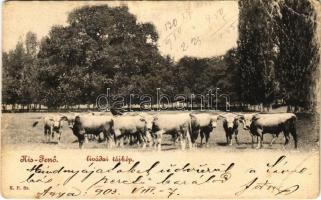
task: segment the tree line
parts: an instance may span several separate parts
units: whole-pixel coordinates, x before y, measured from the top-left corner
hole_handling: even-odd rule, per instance
[[[95,104],[97,96],[106,93],[106,88],[111,88],[112,93],[128,97],[131,93],[156,95],[156,88],[161,88],[161,92],[169,95],[182,94],[189,96],[193,93],[204,94],[208,91],[219,88],[230,96],[232,102],[242,106],[249,104],[254,105],[261,104],[268,106],[280,102],[287,105],[308,110],[315,106],[315,95],[310,86],[314,84],[312,76],[318,70],[318,46],[316,42],[316,13],[312,3],[308,0],[260,1],[241,0],[239,4],[239,37],[236,48],[229,50],[225,55],[208,58],[184,57],[177,61],[170,57],[161,55],[158,49],[157,43],[159,36],[153,24],[138,22],[135,16],[129,12],[127,6],[117,7],[110,7],[106,5],[94,6],[87,6],[73,10],[68,16],[68,26],[53,26],[48,35],[39,40],[35,33],[29,32],[26,36],[25,41],[19,41],[14,49],[8,52],[3,52],[3,77],[2,100],[3,104],[20,105],[27,107],[44,105],[49,108],[68,107],[83,104]]]

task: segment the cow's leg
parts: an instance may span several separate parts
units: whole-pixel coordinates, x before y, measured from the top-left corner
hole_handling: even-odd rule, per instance
[[[83,137],[85,136],[80,134],[78,137],[79,147],[81,150],[83,148],[84,140],[85,138]]]
[[[49,127],[47,137],[47,142],[50,142],[51,138],[51,129]]]
[[[47,129],[48,128],[44,127],[44,135],[46,138],[47,134]]]
[[[130,134],[128,136],[129,140],[129,144],[132,145],[136,142],[133,141],[135,140],[135,136]]]
[[[50,142],[51,138],[51,137],[53,134],[53,128],[51,127],[50,126],[49,133],[47,136],[47,141]]]
[[[275,141],[278,137],[276,134],[272,134],[272,139],[270,145],[271,147]]]
[[[54,139],[54,136],[55,132],[52,126],[51,131],[51,138]]]
[[[142,147],[143,149],[146,148],[146,142],[143,136],[143,133],[141,131],[137,131],[139,132],[136,132],[137,137],[140,144],[142,144]]]
[[[205,134],[204,131],[200,131],[200,136],[201,140],[200,145],[202,146],[203,145],[203,141],[204,135]]]
[[[229,144],[230,143],[229,138],[229,134],[230,133],[226,132],[226,136],[227,144]]]
[[[124,143],[125,135],[120,135],[122,136],[118,136],[116,139],[116,145],[117,147],[121,147],[121,149],[124,145]]]
[[[261,147],[261,137],[258,137],[258,143],[256,149],[260,149]]]
[[[289,132],[288,131],[284,131],[285,141],[284,146],[286,146],[289,142],[290,137],[289,136]]]
[[[138,131],[133,134],[131,132],[131,136],[132,135],[136,138],[136,142],[133,144],[136,144],[138,147],[141,143],[142,145],[142,139],[140,134]]]
[[[190,149],[193,149],[193,147],[195,143],[195,141],[193,145],[191,138],[191,134],[188,129],[187,131],[186,129],[186,138],[188,142],[188,144]],[[186,143],[186,140],[185,141]]]
[[[139,130],[139,131],[141,135],[142,141],[143,142],[142,145],[143,149],[144,147],[145,149],[149,141],[148,138],[147,133],[148,135],[148,131],[146,129],[143,129]]]
[[[258,137],[257,135],[258,139],[258,144],[257,149],[260,149],[262,147],[263,139],[263,130],[259,129],[257,129],[257,131]]]
[[[205,133],[206,147],[209,147],[209,145],[208,141],[210,136],[210,132],[208,131],[206,132]]]
[[[291,132],[292,136],[294,140],[294,148],[297,148],[297,135],[296,130],[294,127],[293,130]]]
[[[84,134],[84,143],[88,144],[87,143],[89,142],[88,138],[88,134]]]
[[[157,136],[155,132],[154,132],[151,134],[153,142],[153,146],[156,150],[157,148]]]
[[[101,133],[97,135],[97,140],[99,143],[104,141],[105,139],[104,135],[102,134],[104,133]]]
[[[190,134],[191,140],[191,142],[193,146],[193,147],[197,147],[196,141],[198,137],[199,134],[201,138],[201,146],[202,144],[202,135],[201,135],[203,131],[199,128],[199,129],[193,131],[192,129]]]
[[[157,140],[156,141],[157,150],[160,151],[161,151],[161,148],[162,136],[165,131],[161,130],[160,130],[155,133],[156,135]]]
[[[62,132],[61,128],[60,130],[59,128],[58,135],[58,143],[59,143],[61,138]]]
[[[139,145],[144,143],[144,141],[142,135],[140,131],[138,131],[134,133],[136,138],[137,138],[136,144],[138,145],[136,146],[141,146]]]
[[[145,136],[146,134],[146,141],[148,146],[151,146],[152,138],[152,136],[150,132],[148,131],[147,130]]]
[[[253,149],[254,147],[254,137],[255,137],[252,133],[251,136],[252,144],[251,145]]]
[[[124,147],[124,143],[125,143],[124,139],[126,139],[124,137],[120,137],[119,140],[119,145],[121,148]],[[128,137],[127,136],[127,138],[128,138]]]
[[[98,142],[100,141],[100,135],[99,134],[94,136],[94,140]]]
[[[179,136],[181,145],[181,149],[184,150],[185,150],[186,144],[184,133],[180,132],[179,131]]]
[[[125,134],[122,136],[122,140],[123,144],[121,145],[124,145],[127,144],[125,145],[129,144],[129,138],[127,134]],[[119,133],[118,132],[118,134],[119,134]]]
[[[174,131],[171,135],[172,137],[173,145],[176,146],[177,138],[178,140],[178,135],[176,131]]]
[[[107,137],[107,143],[109,143],[109,147],[112,148],[114,144],[118,146],[121,146],[121,148],[124,144],[124,138],[125,134],[121,134],[123,133],[118,129],[114,130],[113,134],[109,134],[109,137]],[[113,139],[114,136],[114,141]]]
[[[237,145],[239,145],[239,142],[237,137],[238,133],[238,130],[236,128],[235,133],[235,140]]]
[[[46,127],[44,127],[44,135],[47,140],[48,143],[48,139],[49,129]]]

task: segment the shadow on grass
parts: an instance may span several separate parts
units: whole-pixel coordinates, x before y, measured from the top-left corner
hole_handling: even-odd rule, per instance
[[[168,151],[173,150],[177,150],[177,148],[173,147],[170,148],[162,149],[162,151]]]
[[[216,144],[219,146],[230,146],[225,142],[217,142]]]
[[[46,144],[55,145],[59,143],[56,141],[44,141],[41,143]]]
[[[248,149],[248,147],[246,146],[236,146],[236,149]]]
[[[161,146],[171,146],[175,144],[172,143],[162,143]],[[176,144],[177,146],[177,143]]]

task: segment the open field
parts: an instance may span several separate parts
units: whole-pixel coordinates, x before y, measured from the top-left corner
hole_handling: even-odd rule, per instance
[[[74,142],[77,138],[72,133],[66,122],[64,122],[62,138],[60,143],[56,144],[55,142],[47,143],[43,133],[43,124],[39,123],[36,127],[32,127],[33,122],[39,119],[39,117],[43,116],[47,113],[8,113],[2,115],[1,127],[2,147],[25,149],[74,149],[78,149],[78,143]],[[298,150],[305,151],[317,150],[319,147],[319,117],[316,118],[309,115],[305,115],[297,115]],[[241,145],[236,145],[234,138],[233,141],[233,146],[226,146],[225,134],[222,125],[222,121],[219,120],[216,128],[210,137],[209,143],[209,147],[199,147],[196,149],[201,149],[205,148],[212,151],[220,150],[228,152],[231,151],[244,151],[252,149],[251,146],[251,138],[249,133],[247,133],[240,124],[238,137]],[[282,133],[271,148],[269,145],[272,138],[268,133],[264,137],[264,144],[263,149],[268,149],[272,151],[283,149],[284,138]],[[178,143],[174,146],[170,136],[165,136],[163,140],[162,149],[165,150],[176,150],[180,148]],[[106,149],[105,143],[99,143],[95,141],[94,142],[90,142],[84,145],[84,149]],[[147,147],[145,150],[141,150],[137,145],[125,146],[122,148],[133,149],[141,151],[152,151],[151,147]],[[293,150],[294,146],[292,138],[291,139],[289,145],[285,148],[287,150]],[[200,144],[200,138],[198,138],[197,143]]]

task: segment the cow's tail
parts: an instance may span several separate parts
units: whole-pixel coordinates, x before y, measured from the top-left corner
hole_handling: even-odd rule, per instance
[[[32,126],[35,127],[39,122],[40,121],[35,121],[37,122],[34,122]]]

